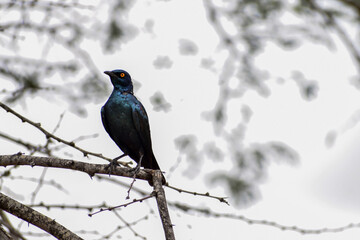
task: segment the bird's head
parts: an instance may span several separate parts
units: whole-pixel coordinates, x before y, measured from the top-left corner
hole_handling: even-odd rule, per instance
[[[133,86],[130,74],[124,70],[120,69],[115,69],[117,70],[103,72],[109,76],[114,87],[114,88],[119,90],[122,92],[126,92],[133,93]]]

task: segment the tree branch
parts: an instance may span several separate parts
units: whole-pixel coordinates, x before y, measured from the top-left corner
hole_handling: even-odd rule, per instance
[[[81,162],[73,160],[57,158],[53,157],[43,157],[26,155],[18,154],[13,155],[0,155],[0,166],[9,166],[26,165],[34,167],[35,166],[49,167],[58,168],[69,169],[84,172],[88,174],[92,177],[96,174],[109,174],[108,164],[97,164]],[[131,178],[133,179],[134,173],[128,170],[128,168],[117,167],[111,171],[111,175],[121,176]],[[150,173],[146,170],[142,169],[137,172],[135,178],[149,181],[152,177]]]
[[[284,230],[297,232],[303,234],[313,234],[332,233],[341,232],[350,229],[356,228],[360,228],[360,223],[350,223],[346,225],[340,227],[334,228],[330,228],[324,227],[326,228],[312,229],[307,229],[296,226],[289,226],[277,223],[277,222],[266,220],[260,220],[247,218],[246,216],[229,213],[223,213],[215,212],[208,208],[203,208],[199,207],[191,206],[181,203],[170,203],[170,206],[174,207],[187,213],[194,212],[203,214],[207,216],[218,218],[226,218],[230,219],[239,220],[249,224],[250,225],[261,225],[273,227],[285,231]]]
[[[117,208],[124,207],[126,207],[132,204],[139,202],[141,202],[147,199],[154,197],[154,195],[152,192],[151,194],[140,199],[133,199],[133,201],[127,203],[112,207],[104,208],[99,208],[101,209],[97,211],[92,213],[89,213],[88,216],[91,217],[96,214],[106,211],[111,211]]]
[[[108,164],[93,164],[66,159],[62,159],[53,157],[44,157],[24,155],[19,153],[12,155],[0,155],[0,166],[10,166],[27,165],[32,167],[37,166],[58,168],[69,169],[84,172],[88,174],[92,177],[96,174],[109,174]],[[154,185],[154,192],[148,196],[138,200],[134,200],[133,202],[121,205],[119,206],[125,206],[135,202],[141,201],[154,196],[155,195],[166,238],[166,240],[175,240],[172,223],[171,222],[164,190],[162,186],[162,180],[163,180],[161,171],[147,170],[140,169],[136,174],[135,178],[149,181],[152,180]],[[15,212],[4,207],[2,202],[6,203],[6,199],[1,202],[0,198],[0,208],[37,226],[38,222],[32,223],[34,216],[28,219],[23,216],[27,212]],[[111,171],[111,175],[123,176],[124,177],[134,178],[134,173],[125,168],[117,167]],[[81,239],[79,238],[62,238],[59,239]],[[37,212],[29,207],[25,207],[32,211]],[[43,228],[39,226],[39,227],[48,232],[48,230]],[[117,208],[115,206],[111,209]]]
[[[53,236],[58,239],[67,240],[81,240],[81,238],[67,229],[63,226],[58,223],[54,220],[36,211],[29,207],[24,205],[5,195],[0,192],[0,208],[7,212],[20,218],[34,225],[47,232]]]
[[[0,137],[1,137],[9,141],[14,143],[15,144],[22,146],[31,151],[37,151],[41,153],[48,154],[47,150],[45,149],[41,146],[37,146],[31,143],[23,141],[24,140],[18,139],[17,139],[6,134],[2,132],[0,132]]]
[[[212,195],[208,192],[204,193],[200,193],[192,191],[190,191],[182,189],[172,186],[167,183],[164,185],[171,189],[178,191],[180,193],[184,192],[195,196],[202,196],[211,198],[219,200],[219,201],[228,204],[226,205],[230,205],[225,198],[228,198],[226,197],[220,197]]]
[[[84,154],[84,156],[92,155],[93,156],[104,159],[110,162],[113,160],[104,156],[100,153],[96,153],[88,151],[77,146],[74,141],[68,141],[56,136],[48,131],[42,127],[40,123],[36,123],[18,113],[6,105],[1,102],[0,103],[0,107],[4,109],[6,111],[14,115],[19,118],[22,122],[26,122],[39,130],[44,134],[47,139],[50,138],[76,149]],[[118,163],[119,163],[125,166],[128,166],[128,163],[126,163],[118,161]]]
[[[152,172],[153,184],[156,199],[160,216],[162,221],[163,228],[165,232],[165,234],[166,240],[175,240],[175,237],[173,229],[173,225],[171,221],[168,209],[167,204],[165,193],[162,184],[162,174],[160,170],[156,170]]]

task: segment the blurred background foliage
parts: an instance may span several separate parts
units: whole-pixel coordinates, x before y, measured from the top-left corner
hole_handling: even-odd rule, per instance
[[[217,73],[219,96],[215,105],[211,111],[202,113],[205,120],[212,123],[215,135],[219,138],[210,140],[200,147],[197,141],[196,133],[181,135],[174,141],[180,155],[187,159],[188,169],[187,175],[194,177],[203,166],[204,161],[232,161],[232,166],[227,169],[220,169],[209,176],[210,184],[223,184],[237,203],[251,203],[259,196],[258,184],[266,177],[268,164],[275,160],[295,164],[299,158],[295,150],[285,143],[277,142],[255,143],[249,146],[243,144],[246,134],[247,125],[251,123],[252,110],[240,100],[246,91],[254,91],[265,98],[271,94],[268,84],[268,73],[256,66],[255,59],[265,48],[269,41],[289,51],[298,48],[306,41],[315,42],[334,49],[333,37],[339,38],[346,47],[360,74],[359,32],[350,32],[346,26],[360,26],[360,0],[291,0],[204,0],[203,5],[207,14],[208,22],[219,36],[219,45],[229,53],[224,63],[221,72]],[[85,1],[72,0],[46,1],[12,0],[0,2],[0,61],[1,95],[2,101],[12,105],[20,103],[26,105],[26,98],[38,96],[51,100],[59,98],[66,100],[70,110],[81,116],[85,116],[87,103],[98,103],[105,99],[110,86],[101,80],[103,69],[98,69],[92,58],[91,49],[85,49],[83,42],[89,40],[98,42],[104,53],[112,54],[120,52],[125,43],[133,40],[140,34],[139,27],[129,22],[127,16],[137,2],[128,0],[116,0],[98,1],[98,5]],[[316,98],[320,89],[316,79],[308,79],[299,71],[294,70],[292,80],[296,82],[300,93],[305,101],[310,101]],[[166,95],[157,91],[150,99],[154,111],[171,112],[171,102],[166,100]],[[227,127],[227,121],[230,114],[228,105],[231,100],[235,100],[241,108],[241,118],[236,126],[231,128]],[[179,52],[184,55],[198,55],[198,44],[190,39],[179,39]],[[160,53],[153,63],[155,69],[171,69],[175,60]],[[34,47],[27,44],[27,38],[38,41],[39,53],[30,56],[26,50]],[[202,67],[212,70],[212,66],[216,59],[203,58]],[[97,9],[106,6],[108,12],[107,16],[97,14]],[[155,20],[149,19],[145,26],[150,33]],[[359,75],[351,83],[360,88]],[[61,53],[49,51],[55,46],[62,48]],[[230,80],[235,78],[239,82],[235,87],[230,84]],[[286,22],[290,18],[296,18],[297,21]],[[172,0],[165,3],[171,4]]]

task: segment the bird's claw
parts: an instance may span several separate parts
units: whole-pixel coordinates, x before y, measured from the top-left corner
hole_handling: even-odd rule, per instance
[[[140,170],[140,166],[138,163],[137,166],[133,168],[130,168],[129,171],[131,173],[135,176]]]
[[[106,168],[108,171],[109,175],[115,170],[117,166],[121,166],[120,165],[118,162],[118,160],[127,155],[125,153],[113,159]]]
[[[115,170],[117,166],[120,166],[118,162],[117,163],[118,158],[116,158],[112,160],[106,167],[106,168],[108,171],[109,175]]]

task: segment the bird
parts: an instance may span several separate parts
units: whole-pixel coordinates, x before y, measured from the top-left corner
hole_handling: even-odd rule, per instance
[[[132,79],[130,75],[127,71],[121,69],[117,69],[112,71],[105,71],[104,73],[109,76],[113,87],[113,91],[105,104],[101,109],[101,117],[104,128],[110,137],[123,152],[121,156],[114,158],[112,163],[117,165],[117,160],[125,156],[128,156],[138,164],[134,169],[135,173],[139,170],[141,166],[148,169],[160,170],[160,168],[153,152],[152,145],[149,122],[148,116],[144,107],[140,101],[134,96]],[[165,179],[163,175],[162,183],[165,184]],[[152,180],[148,182],[152,187]]]

